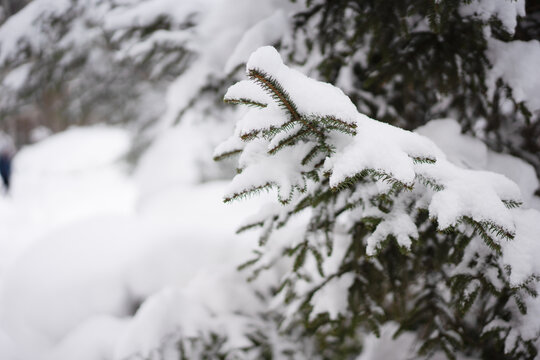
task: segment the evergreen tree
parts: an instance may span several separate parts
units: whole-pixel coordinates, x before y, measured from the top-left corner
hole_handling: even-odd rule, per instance
[[[160,0],[130,1],[79,1],[35,0],[0,26],[0,129],[24,128],[21,117],[36,117],[27,127],[31,128],[40,124],[50,127],[53,132],[60,131],[73,124],[84,125],[102,122],[127,124],[137,131],[135,145],[140,152],[162,132],[182,122],[215,123],[219,126],[233,122],[223,120],[231,109],[225,110],[220,98],[225,90],[241,72],[238,66],[250,52],[259,46],[279,41],[285,28],[276,36],[273,31],[277,24],[287,25],[286,16],[279,8],[288,6],[289,0],[235,3],[235,11],[229,16],[222,16],[224,11],[231,8],[230,3],[216,0],[176,2],[173,7]],[[257,29],[255,45],[241,41],[245,33],[252,32]],[[28,136],[19,136],[17,143],[22,144],[29,142]],[[207,167],[215,166],[209,158],[205,163]]]
[[[150,121],[155,121],[161,111],[147,105],[151,102],[156,102],[156,98],[161,98],[164,91],[161,79],[150,79],[147,70],[117,58],[116,49],[118,45],[111,39],[112,34],[104,28],[104,16],[116,7],[113,1],[50,1],[42,0],[32,2],[5,21],[0,28],[0,67],[2,71],[0,91],[2,95],[0,106],[0,129],[14,128],[18,145],[29,143],[28,131],[41,124],[56,133],[71,125],[86,125],[105,122],[114,124],[133,123],[142,127]]]
[[[524,13],[520,1],[492,0],[504,11],[477,11],[481,0],[403,1],[341,0],[195,1],[129,0],[79,1],[34,0],[0,27],[0,58],[1,74],[0,128],[30,107],[61,123],[55,131],[74,123],[129,122],[144,130],[143,143],[178,123],[198,124],[201,141],[220,133],[239,112],[219,101],[226,88],[241,76],[243,59],[258,46],[272,44],[304,73],[341,87],[353,102],[333,87],[312,81],[284,67],[273,51],[262,49],[247,68],[250,80],[231,87],[225,101],[252,107],[238,124],[235,135],[217,149],[216,159],[239,157],[238,174],[225,200],[230,201],[277,186],[279,204],[269,204],[240,230],[262,227],[261,243],[255,258],[244,266],[254,271],[253,287],[262,300],[274,302],[265,313],[241,312],[227,318],[241,324],[252,345],[240,348],[229,341],[233,336],[222,317],[200,331],[199,337],[172,330],[161,346],[182,358],[355,358],[362,351],[366,334],[379,333],[381,326],[399,324],[396,336],[414,335],[419,340],[418,353],[483,358],[532,358],[538,349],[538,326],[530,310],[540,309],[534,297],[537,291],[535,265],[518,257],[540,232],[537,212],[520,210],[517,186],[496,175],[459,169],[445,160],[444,154],[424,138],[358,115],[356,107],[370,117],[411,130],[438,116],[458,118],[464,130],[486,141],[493,149],[515,153],[540,169],[538,111],[516,97],[507,79],[492,79],[490,50],[495,40],[507,44],[537,39],[538,9],[530,0]],[[219,177],[202,154],[181,150],[198,159],[207,179]],[[264,277],[268,272],[281,279],[274,283]],[[156,99],[167,103],[154,113]]]
[[[511,43],[515,40],[538,40],[538,11],[534,1],[520,2],[503,0],[483,1],[475,0],[411,1],[341,0],[307,0],[305,10],[295,14],[295,45],[290,52],[294,61],[302,63],[314,58],[321,59],[316,64],[316,77],[341,87],[361,111],[380,120],[411,130],[433,119],[447,117],[458,119],[463,130],[482,139],[494,150],[514,154],[534,165],[540,178],[540,163],[537,155],[540,150],[538,109],[530,107],[525,101],[515,99],[507,78],[491,79],[490,69],[496,59],[490,58],[489,53],[493,43],[499,41]]]
[[[394,322],[399,325],[395,334],[414,333],[418,341],[417,354],[422,357],[443,353],[450,359],[469,357],[487,359],[533,359],[537,354],[536,341],[540,333],[537,321],[527,316],[528,307],[537,307],[537,276],[531,271],[521,271],[524,260],[518,255],[537,234],[523,231],[539,219],[538,211],[520,209],[519,188],[509,180],[497,174],[463,169],[451,164],[432,142],[416,134],[379,122],[357,112],[352,102],[339,90],[326,83],[317,82],[285,66],[276,50],[266,46],[253,53],[247,65],[248,80],[233,85],[224,97],[227,102],[251,107],[237,124],[234,135],[216,149],[216,159],[239,155],[238,171],[225,198],[226,203],[275,187],[280,205],[268,204],[239,231],[261,226],[260,247],[243,267],[254,271],[254,278],[270,269],[281,269],[281,280],[272,289],[277,305],[273,312],[282,333],[310,346],[297,348],[306,358],[353,359],[361,352],[363,339],[368,332],[378,333],[381,325]],[[302,357],[297,353],[270,353],[269,358]],[[282,232],[289,227],[296,229],[289,237]],[[262,332],[259,344],[270,341]]]
[[[201,105],[195,112],[207,112],[222,120],[222,107],[215,101],[240,74],[240,55],[263,45],[274,44],[294,63],[316,78],[337,85],[345,91],[362,112],[383,121],[411,130],[435,118],[448,117],[457,119],[464,130],[477,136],[495,150],[514,154],[534,165],[540,175],[538,109],[515,97],[507,79],[491,79],[490,68],[495,59],[488,57],[492,41],[537,40],[538,9],[534,2],[516,2],[508,0],[493,0],[494,6],[484,6],[482,1],[454,0],[434,1],[310,0],[287,4],[288,0],[261,3],[256,7],[247,3],[237,4],[237,16],[219,17],[213,13],[222,13],[231,5],[217,1],[181,2],[172,10],[157,0],[135,1],[84,1],[62,2],[37,0],[2,25],[0,63],[3,81],[0,116],[9,121],[32,108],[61,123],[54,130],[59,130],[70,124],[82,124],[102,121],[135,123],[139,129],[161,123],[165,127],[179,123],[189,109]],[[170,94],[164,115],[147,105],[163,98],[165,92]],[[28,74],[20,87],[11,88],[5,78],[24,78]],[[232,29],[241,25],[244,35]]]

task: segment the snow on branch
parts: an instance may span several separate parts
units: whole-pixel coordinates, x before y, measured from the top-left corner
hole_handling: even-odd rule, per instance
[[[284,328],[300,318],[313,325],[320,322],[340,328],[349,322],[340,319],[362,315],[361,325],[376,333],[379,325],[389,319],[397,321],[417,321],[417,311],[436,302],[440,308],[439,315],[421,322],[428,332],[420,335],[419,355],[436,348],[453,355],[461,346],[459,321],[455,322],[454,313],[465,315],[481,297],[487,305],[489,298],[504,293],[508,295],[504,302],[504,318],[492,308],[491,324],[484,329],[501,340],[510,328],[515,334],[511,345],[506,348],[507,354],[535,340],[540,332],[540,325],[530,324],[525,314],[538,308],[534,301],[540,268],[530,256],[539,250],[534,238],[540,233],[538,212],[519,209],[522,203],[519,186],[500,174],[463,168],[449,161],[441,150],[427,137],[380,122],[358,112],[349,97],[332,85],[314,80],[286,66],[274,47],[261,47],[252,54],[247,64],[247,79],[231,87],[224,98],[226,102],[245,105],[249,108],[238,122],[233,135],[215,150],[215,159],[238,156],[238,173],[233,179],[225,195],[225,202],[248,197],[263,191],[277,190],[277,202],[268,204],[242,226],[239,231],[261,227],[259,248],[243,267],[254,268],[254,276],[272,267],[279,267],[281,275],[276,300],[284,309]],[[411,299],[411,309],[393,319],[391,313],[400,305],[388,299]],[[372,280],[383,283],[380,289],[373,289]],[[391,297],[380,298],[383,287]],[[404,274],[390,274],[393,268]],[[396,256],[396,249],[403,253],[401,257]],[[409,277],[411,270],[419,276]]]
[[[376,121],[358,112],[350,100],[342,91],[327,83],[316,81],[284,65],[278,52],[272,47],[262,47],[252,54],[247,64],[248,80],[232,86],[225,97],[226,102],[245,104],[252,107],[238,123],[234,136],[225,143],[248,143],[241,149],[221,146],[216,153],[218,158],[230,153],[241,154],[239,163],[241,171],[233,180],[225,201],[244,197],[261,190],[276,187],[281,202],[288,204],[309,188],[309,178],[327,176],[331,190],[338,191],[366,180],[389,183],[396,189],[416,190],[429,195],[427,206],[431,218],[438,222],[440,231],[466,223],[472,224],[484,235],[488,245],[498,251],[500,240],[512,239],[516,231],[510,208],[521,204],[519,187],[502,175],[460,168],[450,163],[440,149],[426,137]],[[388,233],[382,227],[393,223],[386,220],[377,233]],[[280,148],[289,148],[286,152]]]

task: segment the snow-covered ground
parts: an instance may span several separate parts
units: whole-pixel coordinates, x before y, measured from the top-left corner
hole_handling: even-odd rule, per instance
[[[251,245],[248,239],[234,234],[237,225],[248,213],[246,204],[224,205],[221,200],[226,182],[218,181],[194,185],[194,164],[174,153],[165,158],[159,141],[135,171],[129,169],[124,158],[131,142],[128,133],[116,128],[94,127],[90,128],[74,128],[21,150],[16,158],[12,193],[0,199],[0,359],[85,359],[122,358],[132,353],[148,351],[159,345],[181,315],[192,311],[204,312],[208,308],[218,312],[229,306],[247,306],[240,301],[235,304],[222,303],[222,298],[200,295],[220,287],[234,293],[238,287],[225,285],[238,275],[235,268],[248,254]],[[173,159],[179,159],[177,166],[184,171],[171,171]],[[193,321],[202,322],[204,317],[192,315]],[[161,184],[159,192],[147,183]],[[201,303],[200,298],[205,298],[208,304]]]
[[[169,131],[150,148],[136,166],[128,166],[125,156],[130,147],[130,135],[123,129],[100,126],[87,128],[73,128],[22,149],[16,157],[12,193],[0,198],[0,360],[77,360],[122,359],[134,354],[148,355],[178,330],[186,336],[202,328],[224,328],[239,347],[246,339],[232,326],[243,320],[229,321],[231,314],[256,311],[260,304],[236,270],[236,266],[247,259],[255,241],[253,234],[237,235],[233,233],[241,222],[258,208],[259,201],[237,202],[227,205],[221,203],[228,181],[209,181],[201,183],[200,159],[212,156],[192,128],[180,127]],[[437,120],[417,131],[434,140],[451,161],[465,167],[501,172],[519,184],[527,207],[540,208],[540,201],[531,194],[539,185],[532,168],[520,160],[488,151],[480,141],[460,134],[458,124],[452,120]],[[373,339],[371,346],[383,346]],[[368,350],[362,359],[371,359]]]

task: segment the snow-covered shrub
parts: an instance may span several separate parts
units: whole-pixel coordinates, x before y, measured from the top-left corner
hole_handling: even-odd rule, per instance
[[[3,114],[8,117],[30,117],[33,125],[45,125],[55,132],[60,131],[73,124],[89,124],[99,122],[117,123],[124,122],[146,122],[157,117],[160,110],[159,98],[154,95],[163,91],[161,83],[155,81],[151,89],[145,73],[134,67],[116,60],[113,47],[102,25],[103,18],[112,8],[112,2],[94,1],[60,1],[38,0],[30,3],[3,23],[0,29],[0,66],[2,70],[2,82],[0,88],[2,96],[0,107]]]
[[[415,334],[413,353],[423,356],[443,353],[451,359],[469,356],[480,358],[531,359],[536,355],[540,324],[534,317],[539,305],[536,299],[539,266],[527,255],[534,247],[534,238],[540,234],[540,214],[534,210],[522,210],[519,187],[504,176],[489,172],[461,168],[451,163],[437,146],[425,137],[374,120],[358,112],[347,96],[330,84],[315,81],[284,65],[278,52],[273,47],[262,47],[252,54],[247,64],[248,79],[231,86],[225,97],[226,102],[251,107],[237,123],[234,135],[216,149],[215,159],[238,155],[238,171],[225,196],[226,202],[246,197],[264,190],[276,189],[279,203],[269,203],[239,230],[262,227],[259,247],[244,267],[254,270],[254,278],[272,268],[282,275],[274,285],[273,312],[278,314],[281,331],[301,342],[310,339],[314,358],[350,358],[361,351],[363,338],[369,333],[378,334],[382,324],[397,322],[395,337],[405,332]],[[284,236],[282,231],[290,227],[296,229],[294,235]],[[275,359],[287,354],[274,354]]]
[[[224,113],[219,99],[238,73],[240,63],[259,46],[279,43],[288,30],[288,17],[291,10],[300,7],[285,0],[238,1],[234,0],[175,1],[165,0],[121,1],[79,1],[36,0],[8,19],[0,28],[0,94],[0,111],[9,118],[25,115],[36,117],[35,122],[47,125],[54,131],[59,131],[71,124],[86,124],[95,122],[130,123],[132,128],[145,131],[133,146],[145,145],[181,120],[188,122],[194,117],[210,122],[217,120],[223,122]]]

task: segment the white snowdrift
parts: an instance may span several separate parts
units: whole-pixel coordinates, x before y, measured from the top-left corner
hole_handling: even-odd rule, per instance
[[[186,154],[197,147],[199,137],[188,131],[173,132],[147,152],[146,159],[135,174],[145,194],[136,196],[133,178],[129,177],[121,160],[129,144],[127,133],[113,128],[100,127],[69,130],[23,150],[17,157],[13,198],[0,201],[0,223],[10,225],[1,227],[0,247],[6,250],[0,264],[0,354],[17,354],[6,359],[48,359],[53,360],[81,358],[80,350],[86,349],[84,359],[119,359],[131,354],[152,352],[162,344],[162,335],[174,335],[180,329],[187,333],[190,325],[186,315],[191,311],[171,304],[165,308],[150,303],[161,303],[166,290],[205,311],[210,326],[234,333],[228,324],[228,314],[252,310],[258,304],[235,267],[249,255],[251,239],[234,235],[239,221],[248,214],[249,204],[223,205],[221,198],[225,182],[215,182],[196,185],[189,181],[190,172],[197,170],[197,163],[186,157],[178,158],[168,145],[181,140]],[[179,173],[186,171],[187,182],[165,170],[176,159]],[[237,330],[236,344],[246,343]],[[145,201],[133,201],[138,197]]]

